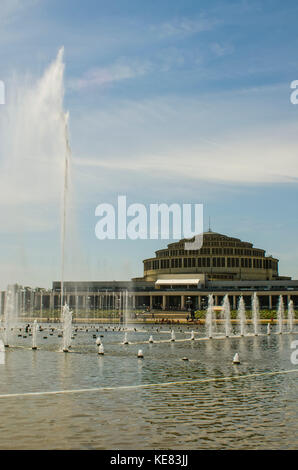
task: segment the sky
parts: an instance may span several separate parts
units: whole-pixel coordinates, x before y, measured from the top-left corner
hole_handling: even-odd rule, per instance
[[[34,118],[33,97],[49,97],[50,93],[41,94],[40,80],[56,58],[60,48],[64,47],[64,91],[63,106],[69,113],[69,126],[72,157],[73,219],[69,236],[66,278],[74,280],[124,280],[142,275],[142,261],[174,240],[98,240],[95,235],[95,209],[99,203],[115,204],[118,195],[126,195],[128,202],[148,205],[152,203],[204,204],[204,225],[207,230],[210,216],[212,230],[249,241],[280,259],[279,274],[298,278],[297,218],[296,213],[298,170],[297,148],[298,106],[291,103],[291,82],[298,79],[298,37],[297,28],[298,4],[293,0],[234,1],[122,0],[110,2],[98,0],[0,0],[0,78],[6,85],[6,105],[0,105],[0,137],[11,145],[0,144],[0,209],[2,214],[0,228],[0,289],[12,281],[25,285],[50,287],[53,280],[60,279],[61,253],[60,233],[61,217],[61,157],[58,153],[60,135],[54,124],[49,125],[53,102],[43,109],[42,126],[37,118],[26,122],[26,111]],[[34,159],[30,153],[37,134],[52,157],[42,159],[42,148],[34,148]],[[15,94],[23,96],[22,108],[10,105]]]

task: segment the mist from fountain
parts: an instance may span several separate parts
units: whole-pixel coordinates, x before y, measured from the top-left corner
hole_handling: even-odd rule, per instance
[[[245,304],[243,296],[241,296],[239,300],[237,313],[237,317],[240,327],[240,334],[241,336],[245,336],[247,333],[247,321],[246,317]]]
[[[259,309],[259,301],[256,292],[254,292],[252,299],[252,319],[254,331],[254,335],[256,335],[256,337],[259,333],[259,316],[260,318]]]
[[[65,352],[68,352],[70,347],[71,347],[72,325],[72,312],[69,308],[69,306],[65,303],[62,310],[62,315],[63,335],[63,346],[62,350]]]
[[[277,314],[278,332],[278,334],[281,334],[283,331],[283,325],[285,313],[284,308],[284,304],[282,294],[281,296],[280,294],[279,299]]]
[[[223,302],[223,314],[225,329],[225,336],[227,337],[231,336],[232,328],[231,321],[231,317],[230,304],[228,295],[227,293],[224,297]]]
[[[206,315],[206,320],[205,324],[206,330],[206,336],[210,338],[212,338],[215,332],[216,326],[214,308],[214,299],[212,294],[211,293],[208,297],[208,305]]]
[[[288,313],[287,317],[288,329],[289,332],[293,332],[294,324],[295,314],[293,300],[290,300],[288,304]]]

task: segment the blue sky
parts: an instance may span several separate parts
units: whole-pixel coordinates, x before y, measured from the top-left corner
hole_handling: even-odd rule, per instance
[[[298,6],[296,1],[154,1],[2,0],[0,16],[0,79],[5,81],[8,93],[20,82],[37,79],[55,58],[60,47],[65,47],[65,108],[69,110],[77,232],[76,237],[76,268],[68,268],[67,278],[96,279],[128,279],[142,274],[142,260],[166,244],[166,240],[144,241],[98,241],[94,234],[96,206],[102,202],[115,202],[118,194],[126,194],[129,202],[149,204],[154,202],[203,203],[206,226],[210,215],[213,230],[248,240],[280,259],[280,274],[298,277],[297,219],[296,213],[298,166],[297,156],[298,107],[290,103],[290,83],[298,77],[298,39],[297,26]],[[26,194],[20,194],[14,208],[2,198],[1,208],[3,216],[0,234],[0,287],[14,280],[23,284],[50,286],[52,279],[59,279],[60,257],[59,226],[60,208],[40,198],[36,189],[36,205],[26,205]],[[0,154],[2,162],[9,156]]]

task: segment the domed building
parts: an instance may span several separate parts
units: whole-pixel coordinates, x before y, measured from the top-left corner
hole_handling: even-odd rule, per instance
[[[189,240],[183,239],[178,242],[169,244],[167,248],[158,250],[155,257],[144,260],[144,277],[134,280],[156,281],[161,277],[170,276],[185,275],[189,277],[197,277],[198,274],[202,275],[201,280],[207,281],[226,280],[224,281],[243,280],[266,280],[289,279],[278,275],[278,259],[274,258],[270,255],[266,256],[265,249],[255,248],[252,243],[210,231],[203,233],[203,244],[200,250],[192,250],[186,251],[184,248],[185,242],[193,241],[195,239]]]

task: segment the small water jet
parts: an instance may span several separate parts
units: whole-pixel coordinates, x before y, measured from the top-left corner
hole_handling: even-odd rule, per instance
[[[37,320],[34,320],[34,322],[32,328],[32,350],[36,350],[37,348],[37,335],[38,327]]]
[[[152,343],[154,342],[152,334],[149,338],[149,341],[147,342]]]
[[[190,340],[195,340],[195,335],[193,330],[192,329],[191,334]]]
[[[294,324],[295,313],[294,308],[293,300],[290,300],[288,304],[288,320],[287,318],[288,326],[288,330],[290,333],[293,332]]]
[[[259,301],[256,292],[254,292],[252,300],[252,319],[254,330],[254,334],[256,337],[259,333]]]
[[[214,299],[212,294],[211,293],[208,297],[208,304],[206,316],[206,336],[210,338],[210,340],[213,336],[215,328],[215,323],[214,304]]]
[[[224,297],[223,304],[223,314],[225,322],[225,336],[227,337],[231,336],[232,329],[231,322],[230,304],[228,296],[228,294],[227,293]]]
[[[0,340],[0,364],[5,364],[5,348],[4,344],[2,340]]]
[[[174,330],[171,330],[171,340],[173,343],[176,339],[175,333]]]
[[[125,331],[123,343],[125,345],[129,344],[127,337],[127,333]]]
[[[269,322],[267,325],[267,335],[270,335],[271,333],[271,325]]]
[[[72,312],[69,308],[69,307],[65,302],[62,313],[63,333],[63,349],[62,347],[63,352],[69,352],[69,350],[71,346],[72,326]]]
[[[278,331],[277,333],[280,334],[282,334],[283,330],[284,313],[284,304],[282,295],[280,295],[279,298],[278,308],[277,313]]]
[[[238,320],[240,325],[240,334],[241,336],[245,336],[246,335],[247,325],[246,315],[245,308],[245,303],[242,295],[239,300],[238,306],[237,317]]]
[[[4,322],[3,320],[4,328],[4,346],[9,347],[11,339],[11,335],[13,331],[17,324],[18,314],[16,301],[17,291],[17,286],[9,285],[7,288],[6,295],[4,311]]]
[[[103,344],[99,344],[98,349],[98,354],[100,355],[104,355],[104,348]]]

